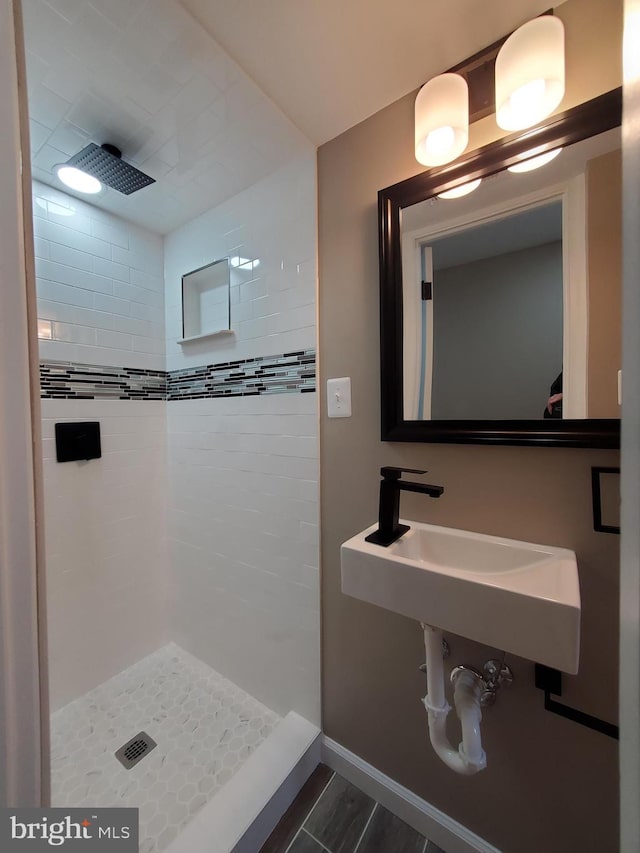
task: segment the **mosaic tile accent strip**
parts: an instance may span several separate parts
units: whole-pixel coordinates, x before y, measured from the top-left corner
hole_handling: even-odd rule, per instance
[[[167,399],[171,401],[204,398],[307,392],[315,391],[316,366],[314,348],[275,356],[253,358],[172,371],[168,375]]]
[[[234,774],[250,754],[267,738],[281,718],[213,669],[171,643],[54,713],[51,722],[52,744],[52,805],[62,807],[105,807],[126,806],[140,808],[140,853],[158,853],[170,844],[184,826]],[[115,758],[115,751],[142,729],[157,742],[157,747],[128,771]]]
[[[51,399],[103,399],[178,400],[288,393],[307,393],[316,391],[316,364],[315,349],[309,349],[273,356],[266,356],[183,369],[169,372],[121,367],[91,365],[68,362],[44,361],[40,362],[41,397]]]
[[[40,365],[41,397],[51,399],[117,399],[166,400],[167,375],[164,371],[82,364],[69,362],[42,361]]]

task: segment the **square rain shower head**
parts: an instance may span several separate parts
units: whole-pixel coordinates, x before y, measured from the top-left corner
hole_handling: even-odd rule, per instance
[[[114,146],[106,144],[101,146],[91,143],[67,161],[66,165],[74,167],[96,178],[104,184],[124,194],[129,195],[155,182],[154,179],[122,160],[120,151]]]

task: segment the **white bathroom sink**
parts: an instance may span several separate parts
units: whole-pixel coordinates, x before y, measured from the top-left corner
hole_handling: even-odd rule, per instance
[[[368,542],[364,538],[376,529],[376,524],[341,545],[342,592],[428,624],[572,674],[578,671],[581,606],[576,558],[574,551],[415,522],[410,523],[410,530],[388,548]]]

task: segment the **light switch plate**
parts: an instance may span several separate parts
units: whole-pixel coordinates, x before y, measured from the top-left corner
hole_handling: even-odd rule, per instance
[[[351,382],[350,377],[343,377],[334,379],[327,380],[327,406],[329,418],[350,417],[352,413],[351,404]]]

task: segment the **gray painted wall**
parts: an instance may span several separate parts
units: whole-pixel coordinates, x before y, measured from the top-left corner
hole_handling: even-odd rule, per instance
[[[446,486],[443,497],[436,501],[408,493],[401,498],[402,517],[574,549],[578,558],[582,604],[580,674],[564,679],[562,702],[612,722],[617,722],[618,536],[593,532],[591,500],[591,465],[618,466],[619,453],[594,449],[484,446],[380,441],[380,409],[377,191],[423,171],[413,155],[414,91],[318,150],[319,248],[319,327],[321,418],[323,732],[506,853],[569,853],[626,850],[618,844],[618,743],[544,710],[544,696],[535,688],[533,662],[508,656],[517,677],[508,692],[483,715],[483,743],[489,757],[488,769],[472,779],[453,774],[436,756],[429,743],[423,704],[424,680],[416,670],[425,658],[420,624],[345,595],[341,591],[340,544],[377,519],[380,469],[384,465],[429,469],[429,481]],[[566,26],[567,88],[563,110],[620,84],[621,4],[610,0],[567,0],[555,10]],[[353,417],[327,419],[325,379],[341,376],[352,377]],[[480,667],[495,651],[452,635],[448,668],[462,662]],[[500,132],[492,115],[471,125],[469,151],[492,141]],[[448,850],[446,838],[432,840]]]
[[[432,419],[529,419],[542,418],[550,387],[562,368],[562,307],[563,293],[561,240],[551,243],[439,270],[434,273],[434,373],[432,391]],[[437,243],[434,248],[434,262],[438,251]]]

